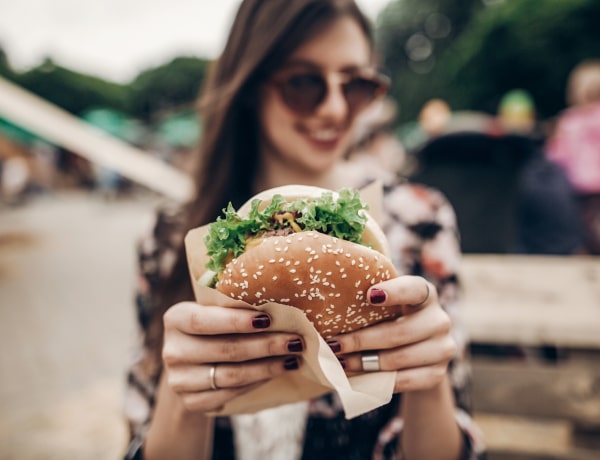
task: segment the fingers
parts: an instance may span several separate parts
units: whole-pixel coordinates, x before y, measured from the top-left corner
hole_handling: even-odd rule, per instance
[[[350,333],[337,336],[327,341],[334,352],[347,354],[361,351],[389,349],[405,346],[423,341],[433,337],[449,334],[451,327],[451,322],[447,313],[438,306],[438,308],[424,308],[409,315],[403,316],[394,320],[388,321]]]
[[[438,364],[446,365],[451,359],[455,357],[457,350],[456,344],[450,335],[443,335],[430,340],[425,340],[408,346],[391,349],[383,349],[378,351],[380,368],[384,371],[397,370],[406,370],[419,367],[434,366]],[[362,372],[361,353],[352,353],[343,356],[344,368],[347,372]]]
[[[394,393],[400,393],[414,391],[420,391],[430,389],[443,382],[447,374],[447,363],[441,363],[437,365],[397,371]]]
[[[200,335],[211,335],[259,332],[269,328],[271,322],[270,317],[265,313],[253,310],[248,310],[241,308],[230,308],[200,305],[194,302],[181,302],[170,308],[165,314],[163,319],[166,330],[171,329],[176,329],[187,334]]]
[[[298,369],[301,357],[293,356],[282,358],[275,358],[235,365],[222,363],[210,365],[187,365],[171,367],[167,370],[166,382],[173,392],[179,395],[184,405],[188,410],[205,412],[217,410],[230,400],[251,390],[270,379],[275,378],[287,372]]]
[[[163,361],[168,365],[193,364],[229,362],[237,362],[237,363],[275,356],[279,356],[302,353],[304,346],[302,338],[296,334],[280,333],[264,333],[262,334],[241,334],[237,335],[201,337],[181,334],[171,340],[165,340],[162,353]]]
[[[437,293],[435,287],[422,277],[416,276],[401,276],[376,284],[370,288],[367,295],[372,305],[387,306],[405,305],[418,308],[437,301]]]
[[[184,365],[171,368],[167,377],[167,383],[176,393],[190,393],[204,391],[212,391],[231,390],[252,385],[280,376],[288,371],[298,369],[301,358],[294,356],[282,358],[274,358],[241,365],[220,363],[213,365]],[[211,389],[210,370],[214,365],[214,383],[218,390]]]

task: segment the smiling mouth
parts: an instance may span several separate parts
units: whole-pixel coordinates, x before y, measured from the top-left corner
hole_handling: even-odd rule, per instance
[[[321,129],[319,130],[312,130],[305,132],[309,137],[317,141],[322,142],[331,142],[336,140],[341,136],[341,131],[337,129]]]

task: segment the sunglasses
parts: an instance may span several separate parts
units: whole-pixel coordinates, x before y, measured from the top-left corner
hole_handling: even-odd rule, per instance
[[[325,100],[330,90],[330,82],[339,85],[349,110],[353,115],[366,107],[372,102],[386,94],[390,85],[389,78],[373,69],[365,69],[360,71],[351,73],[339,72],[327,75],[321,72],[310,70],[298,71],[281,75],[272,79],[271,83],[278,88],[282,100],[288,108],[300,115],[312,115]]]

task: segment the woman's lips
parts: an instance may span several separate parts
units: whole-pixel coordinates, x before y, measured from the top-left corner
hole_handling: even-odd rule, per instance
[[[342,131],[338,129],[326,128],[327,129],[309,130],[303,130],[304,137],[308,140],[310,144],[319,149],[324,150],[329,150],[334,148],[338,145],[342,138]]]

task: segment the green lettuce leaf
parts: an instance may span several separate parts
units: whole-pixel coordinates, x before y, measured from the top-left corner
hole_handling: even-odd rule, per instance
[[[362,244],[362,236],[367,220],[365,214],[360,211],[368,209],[360,200],[359,194],[356,190],[342,189],[337,200],[331,192],[327,192],[317,199],[299,200],[289,203],[280,195],[273,196],[271,203],[260,212],[261,200],[254,200],[247,218],[243,218],[236,212],[231,203],[223,211],[224,215],[219,217],[209,228],[205,241],[209,261],[205,267],[217,273],[221,271],[229,259],[237,257],[244,252],[248,238],[258,237],[269,231],[289,227],[290,223],[285,220],[278,220],[273,217],[279,213],[289,212],[296,216],[295,221],[303,231],[316,231],[356,243]]]

